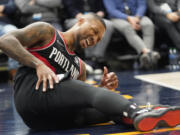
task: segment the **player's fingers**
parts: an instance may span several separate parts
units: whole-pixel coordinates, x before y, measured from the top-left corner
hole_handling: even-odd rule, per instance
[[[107,86],[106,84],[106,88],[110,89],[114,89],[114,87],[112,87],[112,86],[108,84]]]
[[[118,81],[117,77],[115,75],[114,77],[108,78],[106,78],[104,82],[106,83],[110,83],[113,82]]]
[[[107,74],[107,77],[111,79],[112,77],[112,79],[116,78],[117,80],[117,75],[113,72],[111,72]]]
[[[54,84],[53,79],[51,76],[52,75],[48,75],[48,77],[50,89],[53,89],[54,88]]]
[[[44,75],[43,80],[43,92],[46,92],[47,86],[47,79]]]
[[[104,71],[103,75],[106,76],[108,74],[108,70],[106,66],[104,66]]]
[[[112,82],[111,82],[107,84],[107,87],[111,89],[117,88],[118,84],[118,82],[116,81]]]
[[[37,81],[35,89],[38,90],[41,82],[42,80],[43,79],[38,79],[38,81]]]
[[[114,87],[117,88],[118,86],[118,81],[117,79],[114,83]]]
[[[59,83],[59,79],[57,75],[53,74],[52,73],[52,77],[55,82],[55,83]]]

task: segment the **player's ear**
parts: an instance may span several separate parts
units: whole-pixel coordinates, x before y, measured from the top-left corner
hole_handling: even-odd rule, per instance
[[[84,17],[80,17],[79,19],[78,17],[78,24],[80,25],[84,23],[85,19]]]

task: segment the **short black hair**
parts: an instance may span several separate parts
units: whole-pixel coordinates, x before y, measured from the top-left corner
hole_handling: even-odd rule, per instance
[[[88,13],[91,15],[102,23],[106,30],[106,25],[104,20],[103,19],[103,18],[92,12]]]

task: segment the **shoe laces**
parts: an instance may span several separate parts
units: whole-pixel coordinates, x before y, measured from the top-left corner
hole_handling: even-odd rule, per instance
[[[153,111],[157,112],[155,113],[160,112],[167,109],[168,107],[163,106],[159,105],[159,108],[157,105],[157,109],[152,107],[151,103],[149,101],[146,105],[146,107],[135,113],[138,114],[144,113],[147,112]]]
[[[146,109],[151,110],[151,103],[149,102],[147,102],[146,107]]]
[[[146,105],[146,107],[136,112],[137,116],[138,115],[142,113],[148,112],[152,110],[151,103],[149,101]]]

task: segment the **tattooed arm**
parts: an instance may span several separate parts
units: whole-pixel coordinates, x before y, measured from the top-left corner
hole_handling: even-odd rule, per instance
[[[37,23],[26,27],[22,29],[16,30],[1,37],[0,40],[0,49],[1,49],[9,56],[17,60],[25,65],[35,68],[37,67],[35,66],[42,64],[42,62],[37,59],[33,56],[27,51],[26,51],[25,47],[31,47],[38,42],[42,42],[48,40],[46,41],[51,40],[50,35],[51,33],[45,32],[49,30],[48,28],[46,31],[45,25],[41,23]],[[43,32],[45,33],[47,34],[43,34]],[[48,37],[49,35],[49,39]]]
[[[41,61],[35,57],[24,48],[29,47],[34,47],[38,42],[38,45],[42,46],[43,45],[49,43],[53,36],[55,31],[53,27],[47,23],[39,22],[40,23],[35,23],[28,26],[22,29],[16,30],[10,33],[5,35],[0,38],[0,49],[9,56],[15,59],[21,63],[25,65],[36,69],[38,78],[38,81],[36,85],[36,89],[38,89],[41,82],[43,81],[43,91],[46,91],[47,84],[47,80],[49,80],[50,86],[50,88],[53,88],[53,83],[54,81],[58,82],[58,78],[57,77],[51,69],[50,69]]]
[[[86,79],[86,67],[84,62],[82,61],[81,65],[82,63],[81,68],[82,66],[81,72],[82,72],[80,76],[79,75],[78,80],[85,81]]]

